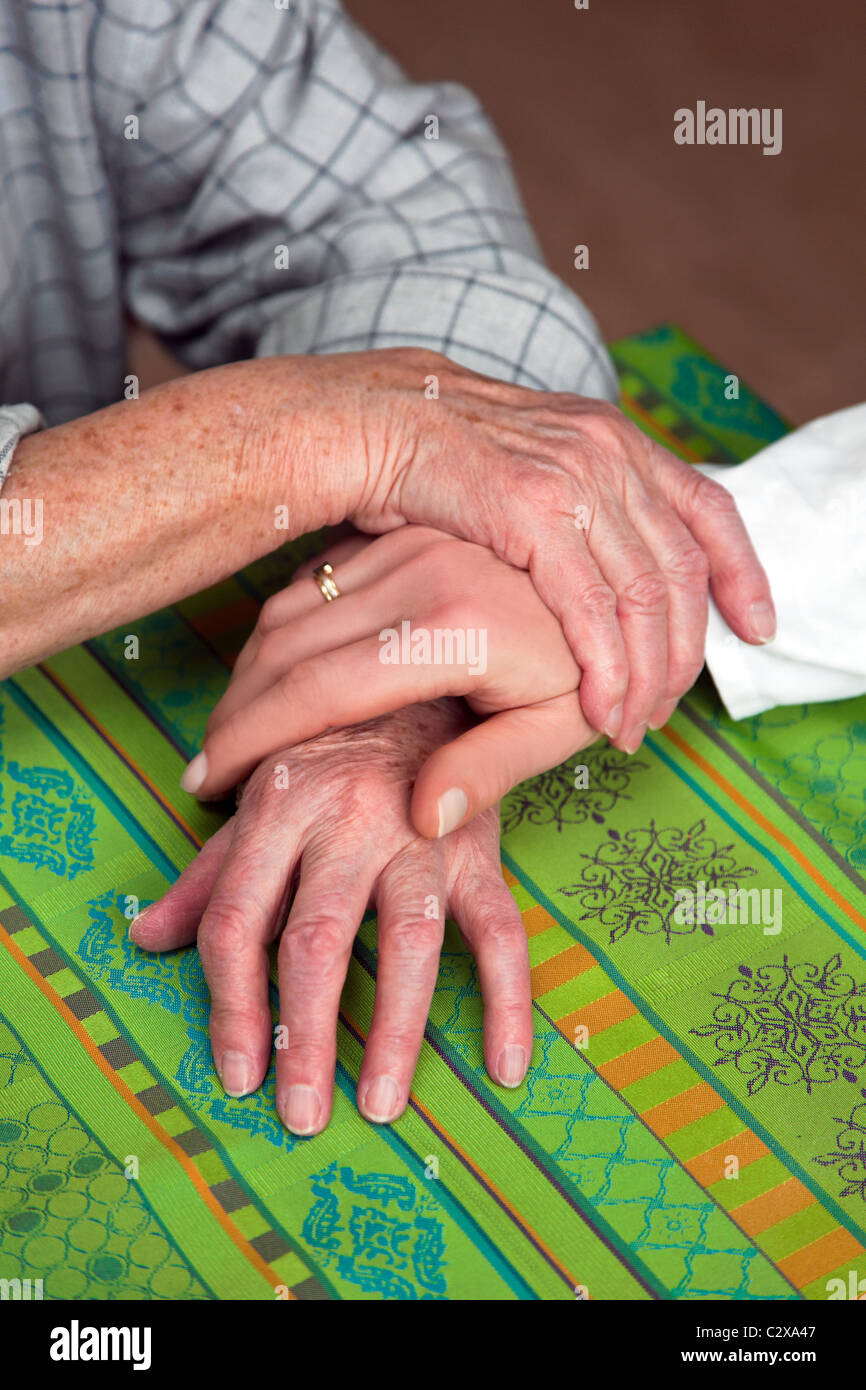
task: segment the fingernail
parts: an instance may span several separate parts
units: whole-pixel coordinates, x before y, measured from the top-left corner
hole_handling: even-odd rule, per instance
[[[661,703],[654,712],[648,726],[651,730],[655,731],[663,727],[669,720],[677,706],[677,699],[671,699]]]
[[[318,1092],[315,1088],[305,1085],[297,1084],[289,1087],[285,1093],[280,1111],[284,1123],[289,1130],[300,1136],[312,1134],[316,1130],[321,1110],[321,1100]]]
[[[207,756],[202,752],[194,757],[188,765],[181,778],[180,785],[183,790],[190,794],[195,794],[205,781],[207,774]]]
[[[461,788],[451,788],[438,799],[438,813],[439,817],[438,836],[441,837],[454,829],[463,818],[468,808],[467,797]]]
[[[526,1073],[527,1065],[526,1053],[523,1047],[511,1044],[503,1047],[498,1057],[496,1070],[500,1084],[510,1088],[514,1088],[520,1085]]]
[[[749,609],[749,624],[752,636],[762,642],[769,642],[776,636],[776,615],[772,604],[765,601],[759,601],[752,604]]]
[[[376,1123],[390,1123],[400,1112],[400,1090],[395,1080],[391,1076],[383,1075],[374,1079],[365,1091],[363,1102],[363,1112],[368,1119]]]
[[[632,729],[623,741],[623,750],[628,754],[632,754],[636,752],[640,745],[647,728],[647,723],[642,723]]]
[[[623,704],[619,703],[611,712],[606,725],[603,731],[609,739],[615,739],[619,733],[622,724],[623,712]]]
[[[254,1085],[254,1074],[252,1061],[247,1055],[236,1051],[229,1050],[223,1053],[218,1070],[223,1087],[227,1095],[236,1098],[243,1096],[252,1090]]]

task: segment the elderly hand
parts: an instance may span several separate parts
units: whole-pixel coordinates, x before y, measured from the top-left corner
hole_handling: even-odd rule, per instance
[[[490,806],[519,781],[553,766],[599,737],[584,719],[577,693],[579,674],[557,621],[540,600],[527,573],[501,562],[490,550],[421,526],[408,526],[353,551],[351,541],[332,551],[341,598],[326,605],[316,582],[298,580],[264,604],[257,626],[238,660],[229,689],[212,714],[203,746],[211,792],[231,786],[272,749],[348,723],[355,717],[370,718],[418,701],[464,693],[474,712],[491,716],[432,753],[417,777],[412,800],[412,824],[426,837],[443,835]],[[392,664],[384,658],[412,652],[403,645],[401,619],[410,623],[410,633],[431,635],[426,664]]]
[[[561,625],[580,678],[580,705],[587,722],[629,753],[638,748],[647,725],[664,723],[703,665],[709,578],[714,598],[732,630],[750,643],[768,640],[776,627],[769,587],[731,497],[719,483],[706,478],[651,441],[606,402],[519,388],[477,375],[436,354],[405,348],[326,359],[305,366],[305,397],[318,384],[313,406],[277,396],[261,429],[286,453],[294,452],[305,475],[311,473],[310,455],[353,459],[354,497],[344,512],[360,529],[377,534],[402,527],[405,522],[423,523],[490,549],[503,561],[529,574],[541,599]],[[382,682],[354,665],[351,684],[324,687],[305,663],[276,688],[271,708],[287,717],[284,741],[306,737],[322,728],[305,726],[302,700],[322,698],[331,724],[349,723],[393,707],[393,702],[370,703],[360,678],[381,692]],[[264,747],[251,741],[249,753],[232,737],[231,757],[210,748],[189,769],[183,786],[208,797],[229,784],[234,766],[250,765]],[[408,615],[391,586],[385,612],[368,605],[380,626],[393,626]],[[526,667],[531,648],[524,632],[510,646],[510,655]],[[314,410],[318,431],[304,449],[305,419]],[[410,698],[428,698],[437,692],[424,676]],[[348,669],[335,656],[330,674],[344,680]],[[363,451],[362,483],[358,483],[357,448]],[[458,619],[449,600],[441,617]],[[427,399],[424,383],[435,383],[435,398]],[[480,557],[475,572],[487,574]]]
[[[358,414],[364,445],[364,487],[346,514],[361,530],[379,533],[409,521],[429,525],[490,548],[503,560],[530,573],[539,595],[561,623],[575,661],[582,671],[581,704],[587,720],[627,750],[637,744],[647,722],[662,722],[703,664],[708,582],[725,622],[746,642],[766,642],[776,630],[769,586],[730,494],[646,437],[609,402],[513,386],[469,371],[441,355],[413,349],[393,349],[332,359],[310,372],[322,418],[346,421],[345,401],[360,391]],[[293,400],[285,397],[285,448],[289,450],[296,427]],[[351,450],[352,429],[340,432],[338,448]]]
[[[197,942],[212,998],[210,1029],[214,1058],[226,1092],[243,1096],[262,1083],[274,1040],[268,1000],[268,947],[283,930],[279,950],[280,1021],[288,1027],[288,1046],[277,1050],[277,1106],[285,1125],[295,1133],[308,1136],[324,1128],[330,1115],[334,1082],[337,1013],[354,937],[369,902],[378,912],[378,965],[375,1008],[358,1085],[358,1107],[369,1120],[382,1123],[396,1119],[406,1106],[436,979],[445,915],[454,916],[476,957],[485,1004],[484,1043],[486,1066],[494,1082],[513,1087],[522,1081],[533,1048],[528,953],[521,917],[500,873],[498,815],[494,809],[440,842],[418,839],[408,818],[409,786],[419,766],[437,746],[464,731],[470,718],[462,702],[450,700],[428,704],[282,751],[259,766],[247,784],[236,815],[211,839],[166,894],[135,920],[129,935],[144,950],[163,951]],[[297,891],[285,917],[297,875]]]
[[[587,720],[628,751],[686,690],[703,661],[708,576],[721,613],[735,634],[752,643],[770,638],[775,623],[768,585],[729,493],[646,438],[608,402],[520,388],[473,373],[440,355],[416,349],[395,348],[345,354],[264,358],[208,369],[142,393],[140,400],[124,402],[22,440],[3,493],[11,499],[46,497],[62,520],[22,567],[17,546],[0,550],[0,676],[214,582],[291,538],[349,518],[363,531],[379,534],[415,521],[491,548],[503,560],[530,573],[541,599],[561,623],[576,664],[582,670],[581,703]]]

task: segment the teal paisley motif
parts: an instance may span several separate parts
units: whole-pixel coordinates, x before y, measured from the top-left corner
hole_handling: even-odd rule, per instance
[[[334,1269],[341,1278],[386,1301],[447,1301],[446,1290],[443,1227],[437,1216],[438,1202],[406,1176],[383,1173],[356,1174],[351,1167],[334,1162],[311,1178],[313,1200],[301,1228],[304,1239],[317,1253],[321,1267]]]
[[[88,903],[90,923],[80,940],[76,951],[91,978],[131,997],[140,998],[183,1018],[188,1044],[174,1077],[187,1103],[198,1113],[261,1137],[281,1150],[291,1152],[299,1140],[283,1127],[276,1110],[275,1064],[273,1059],[262,1085],[250,1095],[239,1099],[226,1096],[214,1069],[208,1033],[209,995],[198,951],[194,948],[182,951],[151,954],[138,949],[128,940],[125,912],[126,896],[110,891]],[[141,901],[141,911],[149,903]]]

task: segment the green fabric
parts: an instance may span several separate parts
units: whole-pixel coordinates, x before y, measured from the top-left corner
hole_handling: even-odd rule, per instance
[[[177,789],[260,601],[285,582],[287,556],[278,554],[199,596],[44,662],[0,685],[0,1279],[42,1279],[45,1298],[651,1299],[656,1298],[827,1298],[829,1280],[866,1267],[866,951],[866,700],[784,709],[733,725],[705,678],[633,759],[601,746],[518,788],[503,803],[503,866],[530,936],[537,1039],[527,1083],[513,1093],[491,1085],[482,1063],[480,995],[474,965],[451,926],[408,1112],[392,1127],[372,1127],[358,1116],[353,1095],[374,998],[375,919],[363,922],[342,1001],[334,1115],[325,1133],[307,1141],[288,1136],[275,1114],[273,1068],[261,1092],[238,1101],[224,1096],[210,1062],[205,981],[194,949],[150,958],[127,942],[128,916],[163,893],[222,819]],[[676,328],[664,327],[613,345],[626,409],[643,428],[687,459],[742,459],[785,432],[786,424],[743,385],[730,400],[729,373]],[[768,935],[758,923],[677,921],[675,891],[696,885],[781,893],[782,931]],[[130,630],[139,637],[139,659],[124,656]],[[317,549],[311,536],[290,548],[296,557]]]

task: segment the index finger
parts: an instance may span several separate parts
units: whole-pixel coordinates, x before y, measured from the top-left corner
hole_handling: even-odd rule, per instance
[[[239,782],[255,766],[273,750],[314,738],[327,730],[365,721],[410,705],[473,688],[470,668],[443,664],[384,664],[381,659],[382,644],[375,636],[300,661],[260,695],[235,712],[205,737],[202,750],[189,764],[180,782],[186,792],[206,797],[218,796]]]

